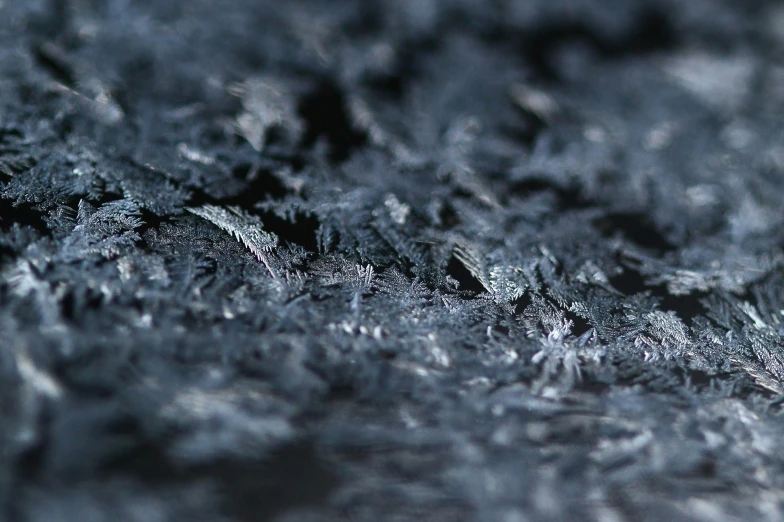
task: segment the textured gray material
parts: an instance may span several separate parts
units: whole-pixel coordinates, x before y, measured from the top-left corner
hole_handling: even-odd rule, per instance
[[[535,0],[375,1],[183,0],[0,0],[0,520],[40,522],[420,520],[437,521],[776,521],[784,519],[784,226],[784,8],[755,0]]]

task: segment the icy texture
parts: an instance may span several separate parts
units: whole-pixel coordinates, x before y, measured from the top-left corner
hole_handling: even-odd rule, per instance
[[[0,0],[0,520],[18,521],[492,521],[783,520],[784,514],[784,32],[784,8],[759,0],[349,0],[317,1],[243,0]]]

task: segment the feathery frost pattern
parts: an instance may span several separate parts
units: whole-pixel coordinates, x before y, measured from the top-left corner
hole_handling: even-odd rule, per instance
[[[0,520],[27,522],[394,521],[778,521],[784,519],[784,148],[784,6],[762,0],[295,0],[19,0],[0,2]]]
[[[205,219],[230,234],[245,245],[256,257],[265,264],[272,275],[276,276],[268,261],[267,255],[277,246],[278,238],[273,234],[266,232],[262,229],[262,221],[257,217],[248,215],[240,209],[232,207],[226,209],[210,205],[206,205],[196,208],[187,208],[188,211]]]

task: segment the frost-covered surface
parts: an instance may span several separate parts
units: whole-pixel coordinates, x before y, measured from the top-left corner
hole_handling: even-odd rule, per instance
[[[167,521],[482,520],[491,521],[782,520],[784,510],[784,9],[759,0],[394,0],[281,1],[277,0],[6,0],[0,6],[0,519],[11,521]]]

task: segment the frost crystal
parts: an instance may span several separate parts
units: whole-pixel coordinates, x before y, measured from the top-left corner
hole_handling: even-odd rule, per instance
[[[483,521],[784,520],[784,165],[784,7],[761,0],[296,0],[22,0],[0,2],[0,521],[300,521],[384,520]]]

